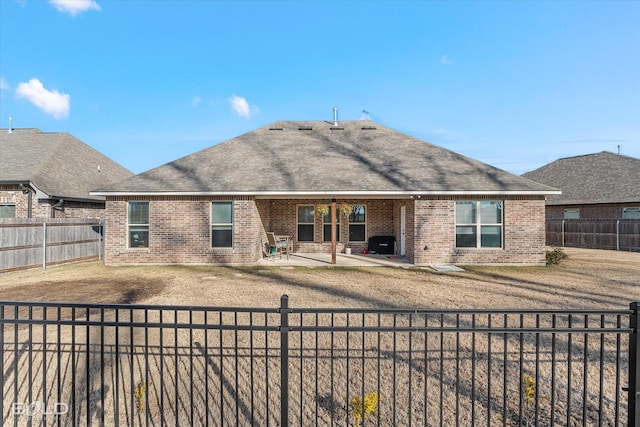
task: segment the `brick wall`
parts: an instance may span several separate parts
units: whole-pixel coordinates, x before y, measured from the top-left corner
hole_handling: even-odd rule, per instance
[[[22,191],[17,189],[17,186],[3,186],[0,190],[0,204],[10,204],[15,205],[15,218],[28,218],[28,212],[27,208],[28,204],[28,196],[22,193]]]
[[[153,197],[145,199],[150,203],[150,232],[148,248],[127,248],[127,197],[114,197],[106,201],[106,217],[105,261],[109,264],[153,263],[251,263],[261,258],[263,239],[266,231],[293,236],[294,251],[299,253],[330,252],[331,244],[323,241],[323,224],[321,215],[315,215],[314,242],[297,242],[297,206],[304,205],[330,204],[331,200],[257,200],[247,197],[234,198],[233,248],[211,248],[210,213],[212,201],[230,199],[206,197]],[[400,249],[400,214],[402,205],[406,210],[406,257],[417,264],[455,263],[460,264],[545,264],[544,198],[511,198],[504,201],[504,249],[455,249],[455,197],[435,197],[412,200],[338,200],[338,204],[366,205],[366,236],[394,236]],[[342,251],[348,232],[348,223],[345,216],[340,219],[340,240],[337,251]],[[351,242],[352,251],[357,254],[368,245],[364,242]]]
[[[184,197],[155,197],[130,199],[149,201],[149,248],[127,248],[127,198],[120,197],[107,200],[106,205],[106,214],[105,263],[110,264],[122,264],[139,263],[158,264],[247,263],[253,262],[261,257],[261,238],[263,230],[255,201],[249,198],[237,198],[233,200],[233,248],[211,248],[211,202],[215,200],[228,201],[228,198]]]
[[[266,231],[272,231],[278,234],[283,234],[292,236],[294,240],[294,251],[304,253],[330,252],[331,248],[330,242],[323,242],[323,217],[315,214],[314,233],[314,242],[297,242],[297,207],[303,205],[331,205],[331,199],[320,200],[308,199],[306,200],[276,200],[266,201],[271,207],[268,222],[264,222]],[[364,205],[366,218],[366,240],[370,236],[389,235],[395,235],[394,230],[394,202],[389,200],[373,200],[367,201],[348,199],[337,200],[337,205],[344,203],[352,205]],[[344,215],[339,219],[340,239],[337,246],[339,252],[344,251],[344,244],[349,232],[348,221]],[[363,242],[349,242],[353,252],[358,253],[367,247],[367,240]]]
[[[104,205],[100,202],[96,203],[78,202],[64,202],[64,211],[57,210],[55,214],[55,218],[92,218],[103,219],[105,214]],[[24,194],[17,186],[2,186],[0,189],[0,203],[14,204],[15,208],[16,218],[28,218],[28,194]],[[38,200],[32,192],[32,207],[31,218],[51,218],[51,206],[58,201],[47,200]]]
[[[508,198],[504,200],[503,248],[455,248],[455,201],[460,199],[443,197],[415,200],[415,219],[416,227],[414,236],[415,264],[524,264],[543,265],[545,261],[545,246],[544,197],[520,198]]]

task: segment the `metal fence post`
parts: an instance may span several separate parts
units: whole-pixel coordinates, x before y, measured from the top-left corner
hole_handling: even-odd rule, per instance
[[[45,220],[43,223],[43,232],[42,251],[43,249],[42,258],[42,268],[46,270],[46,244],[47,228],[47,224]]]
[[[629,426],[637,426],[640,422],[640,340],[639,336],[640,322],[639,310],[640,306],[640,302],[632,302],[630,306],[632,313],[630,317],[630,326],[632,331],[629,337],[629,369],[628,392],[628,408]]]
[[[288,346],[289,321],[288,316],[289,312],[288,303],[288,295],[284,294],[281,298],[280,315],[281,313],[280,332],[281,374],[281,406],[280,425],[283,427],[288,427],[288,356],[289,344]]]
[[[562,220],[562,230],[561,234],[562,246],[563,248],[565,245],[565,220]]]

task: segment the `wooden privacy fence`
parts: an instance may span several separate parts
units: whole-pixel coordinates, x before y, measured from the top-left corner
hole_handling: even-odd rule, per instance
[[[103,233],[103,223],[98,219],[0,219],[0,272],[21,269],[52,265],[81,260],[100,259],[102,255]]]
[[[546,220],[546,243],[550,246],[556,246],[619,250],[640,252],[640,220],[622,219],[578,219],[574,220]]]

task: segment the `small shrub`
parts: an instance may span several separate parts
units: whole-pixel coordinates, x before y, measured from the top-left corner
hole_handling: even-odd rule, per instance
[[[546,264],[549,265],[557,265],[561,263],[562,261],[568,257],[566,253],[564,252],[562,248],[553,248],[553,250],[547,251],[546,254]]]
[[[140,383],[134,390],[134,395],[136,400],[136,404],[137,410],[141,413],[145,411],[145,396],[147,392],[147,388],[148,384],[146,383]]]
[[[522,393],[524,400],[523,414],[522,425],[530,426],[534,425],[535,417],[535,401],[537,392],[536,389],[536,381],[532,376],[527,374],[523,374],[522,379]]]
[[[357,427],[372,414],[376,414],[378,407],[379,401],[379,397],[378,393],[374,392],[370,392],[365,395],[363,400],[358,396],[353,397],[350,402],[351,410],[351,414],[354,418],[354,423]]]

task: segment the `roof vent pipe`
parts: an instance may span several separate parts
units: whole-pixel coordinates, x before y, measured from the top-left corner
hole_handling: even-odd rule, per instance
[[[338,126],[337,119],[337,114],[338,108],[336,107],[333,108],[334,114],[334,121],[333,126],[336,127]]]
[[[13,129],[12,128],[12,117],[8,117],[9,126],[8,127],[8,132],[6,133],[11,134]]]

